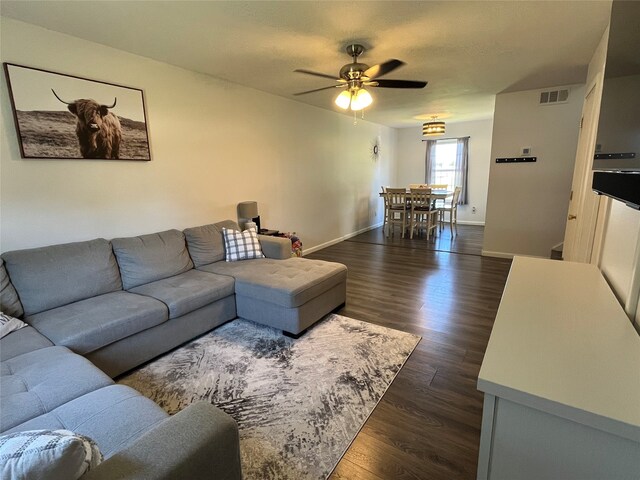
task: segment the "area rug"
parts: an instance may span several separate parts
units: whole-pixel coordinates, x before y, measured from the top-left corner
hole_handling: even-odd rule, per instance
[[[120,379],[119,383],[129,385],[156,402],[171,415],[194,402],[204,400],[221,408],[235,419],[239,426],[242,467],[244,479],[324,479],[330,474],[420,340],[417,336],[333,314],[326,317],[297,340],[283,336],[281,331],[238,318],[175,350]]]

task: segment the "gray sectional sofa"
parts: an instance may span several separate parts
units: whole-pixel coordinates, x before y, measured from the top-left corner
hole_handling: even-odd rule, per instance
[[[29,325],[0,339],[1,366],[0,434],[35,429],[68,429],[93,438],[107,460],[83,478],[208,478],[233,479],[241,477],[237,426],[230,417],[209,404],[195,404],[170,418],[158,406],[130,388],[114,384],[112,378],[239,316],[297,335],[331,311],[343,304],[346,298],[346,266],[339,264],[291,257],[289,239],[260,236],[261,247],[267,258],[226,263],[222,227],[238,229],[234,221],[226,221],[180,231],[174,230],[128,238],[102,239],[3,253],[0,268],[0,307],[4,313],[21,318]]]

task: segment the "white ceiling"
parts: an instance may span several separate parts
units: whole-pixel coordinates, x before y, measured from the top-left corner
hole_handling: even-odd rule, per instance
[[[350,61],[343,47],[355,41],[369,48],[359,59],[371,66],[394,57],[408,63],[383,78],[430,81],[423,90],[373,89],[374,103],[365,113],[365,119],[395,127],[414,126],[435,113],[448,122],[488,118],[493,114],[494,95],[501,92],[540,88],[584,82],[588,63],[608,23],[611,1],[378,1],[374,2],[280,1],[81,1],[1,1],[0,10],[2,15],[61,32],[319,107],[339,111],[332,103],[338,91],[328,90],[297,97],[293,93],[331,85],[331,80],[294,73],[295,68],[309,69],[337,76],[340,67]]]

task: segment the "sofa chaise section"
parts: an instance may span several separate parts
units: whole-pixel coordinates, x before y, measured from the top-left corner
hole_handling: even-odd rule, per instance
[[[238,316],[279,329],[294,336],[301,333],[334,309],[345,303],[347,270],[345,266],[337,263],[298,258],[289,258],[285,260],[265,259],[236,262],[218,262],[200,267],[201,270],[234,277],[236,284],[236,300]]]
[[[334,309],[345,303],[347,269],[343,264],[299,258],[291,258],[291,247],[289,239],[273,237],[259,236],[262,250],[267,258],[226,262],[222,229],[227,228],[238,230],[236,222],[227,220],[219,223],[184,229],[190,255],[196,268],[201,271],[234,277],[235,283],[237,316],[280,329],[293,336],[297,336]]]

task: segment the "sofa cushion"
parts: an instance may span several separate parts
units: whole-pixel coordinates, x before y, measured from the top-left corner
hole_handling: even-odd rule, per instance
[[[139,332],[160,324],[168,319],[167,307],[162,303],[152,298],[121,291],[98,296],[34,315],[26,317],[26,321],[56,344],[65,346],[80,354],[85,354]]]
[[[109,241],[102,239],[97,239],[89,241],[72,243],[8,252],[2,255],[9,275],[22,303],[25,315],[30,315],[88,298],[122,289],[118,268]]]
[[[95,441],[106,459],[132,442],[168,416],[159,406],[130,387],[113,384],[78,397],[46,414],[37,417],[14,427],[5,433],[12,433],[18,431],[42,429],[66,429],[89,437]]]
[[[49,412],[59,406],[84,394],[113,383],[109,377],[83,357],[74,354],[66,348],[54,346],[37,350],[14,357],[0,363],[0,402],[2,406],[0,413],[0,431],[4,431],[40,415]]]
[[[226,228],[239,230],[237,223],[230,220],[226,220],[212,224],[189,228],[184,230],[185,235],[189,252],[196,267],[219,261],[224,260],[225,256],[224,242],[222,235],[222,228]]]
[[[76,480],[96,466],[100,464],[103,458],[96,443],[88,437],[76,434],[67,430],[30,430],[22,432],[16,432],[0,437],[0,478],[18,480]]]
[[[51,341],[41,334],[31,326],[26,326],[0,339],[0,361],[4,361],[13,357],[39,349],[48,347],[54,345]]]
[[[228,262],[261,258],[265,257],[262,252],[256,229],[251,228],[241,232],[237,230],[222,228],[225,247],[225,260]]]
[[[161,279],[177,275],[193,268],[193,264],[186,249],[184,234],[176,229],[162,232],[134,237],[113,239],[112,243],[114,252],[120,269],[123,285],[126,290]]]
[[[196,267],[219,261],[224,259],[224,246],[221,231],[213,224],[196,227],[188,228],[184,230],[188,250],[193,262]]]
[[[295,308],[322,294],[345,280],[347,275],[347,267],[341,264],[317,260],[313,260],[295,257],[283,260],[267,259],[259,259],[240,262],[218,262],[200,267],[201,270],[235,277],[235,287],[236,295],[246,296],[272,303],[288,308]]]
[[[6,270],[3,259],[0,259],[0,311],[5,313],[14,317],[21,317],[24,312],[16,291],[14,287],[11,283]]]
[[[175,318],[181,316],[218,300],[234,294],[234,281],[231,277],[204,272],[192,269],[181,274],[144,285],[133,288],[129,292],[149,296],[161,301],[169,308],[169,318]]]

